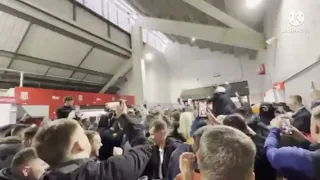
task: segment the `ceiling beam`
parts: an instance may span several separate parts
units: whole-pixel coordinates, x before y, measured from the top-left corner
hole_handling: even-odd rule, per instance
[[[93,47],[101,49],[105,51],[121,57],[128,59],[131,57],[131,49],[129,48],[123,47],[110,39],[106,37],[103,38],[81,28],[74,22],[65,20],[53,15],[39,7],[26,1],[18,0],[0,0],[0,10],[7,13],[30,22],[30,23],[35,24],[50,30],[57,33],[61,34]]]
[[[87,74],[90,74],[107,78],[111,78],[114,76],[111,74],[103,73],[96,71],[86,69],[69,65],[51,61],[43,59],[30,56],[12,52],[1,50],[0,51],[0,57],[2,56],[12,58],[14,57],[15,59],[38,64],[46,65],[52,67],[60,68],[62,69],[80,72]]]
[[[258,33],[253,29],[243,23],[235,18],[231,16],[219,9],[215,7],[211,4],[207,2],[204,0],[182,0],[185,2],[199,10],[204,13],[216,19],[226,25],[232,28],[240,29],[244,29],[250,32],[254,33]]]
[[[194,37],[197,39],[223,44],[239,47],[257,50],[265,49],[265,39],[263,33],[253,33],[245,29],[241,29],[225,28],[221,27],[198,24],[178,21],[162,19],[146,17],[139,17],[136,23],[140,27],[165,33],[182,36],[189,37]]]
[[[110,87],[116,83],[118,79],[126,74],[132,67],[132,59],[127,60],[129,61],[125,61],[125,63],[119,68],[117,72],[111,79],[100,91],[100,93],[103,93],[107,91]]]
[[[24,85],[27,86],[45,88],[43,87],[54,89],[65,89],[63,90],[69,89],[85,91],[96,92],[99,88],[100,87],[92,86],[85,86],[81,85],[73,86],[75,85],[66,84],[51,82],[41,82],[33,80],[24,80]],[[18,86],[20,80],[16,78],[8,78],[4,79],[0,79],[0,88],[2,84],[12,84],[12,87]]]
[[[74,79],[58,77],[48,76],[37,74],[31,74],[25,73],[24,76],[24,80],[31,80],[36,81],[40,83],[47,82],[62,84],[65,82],[66,82],[70,85],[77,86],[85,86],[83,85],[90,86],[101,87],[103,84],[91,82],[88,82]],[[12,73],[8,73],[2,76],[3,79],[9,78],[12,79],[19,79],[20,81],[20,74],[14,73],[10,72]]]

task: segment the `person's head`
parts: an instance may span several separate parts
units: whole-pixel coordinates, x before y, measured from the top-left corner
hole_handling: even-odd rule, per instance
[[[223,121],[223,125],[229,126],[237,129],[245,133],[247,133],[247,126],[245,120],[243,116],[239,114],[234,114],[227,116]]]
[[[43,161],[39,158],[37,156],[33,148],[26,148],[16,154],[13,158],[10,166],[12,173],[20,179],[35,180],[39,180],[45,171],[46,168],[48,168],[48,165]]]
[[[30,128],[30,125],[22,124],[16,124],[15,126],[11,131],[11,136],[16,136],[22,139],[24,132],[29,126]]]
[[[192,122],[194,119],[193,113],[191,112],[185,112],[180,115],[179,125],[180,123],[178,131],[182,134],[185,139],[186,139],[190,138],[190,134]]]
[[[99,133],[95,131],[91,131],[87,130],[89,131],[85,131],[85,133],[91,145],[91,157],[98,157],[99,155],[99,151],[102,145],[101,140],[101,138],[99,134],[97,134]]]
[[[259,111],[259,115],[262,122],[268,125],[269,125],[271,120],[275,117],[275,113],[276,109],[274,107],[272,103],[264,102],[260,104]]]
[[[68,96],[64,97],[64,105],[67,106],[73,106],[74,102],[73,98],[71,96]]]
[[[30,147],[32,143],[32,141],[34,137],[38,130],[38,127],[29,127],[24,133],[24,135],[22,139],[22,144],[23,142],[24,147]]]
[[[302,106],[302,97],[299,95],[293,95],[289,97],[288,102],[289,103],[287,103],[291,110],[295,111]]]
[[[60,165],[61,163],[76,159],[86,158],[90,157],[91,150],[91,146],[89,141],[83,130],[79,124],[76,120],[66,119],[60,119],[50,122],[49,122],[40,127],[33,140],[32,145],[35,149],[39,157],[47,163],[53,168]]]
[[[160,144],[164,142],[166,138],[167,134],[167,123],[165,121],[161,120],[157,120],[152,123],[151,132],[152,135],[155,143],[158,144]]]
[[[219,180],[254,180],[254,175],[253,171],[256,149],[254,144],[250,138],[242,132],[234,128],[222,125],[218,125],[216,126],[211,126],[205,131],[201,137],[199,149],[196,154],[198,163],[200,168],[201,174],[204,180],[208,180],[212,179]]]
[[[198,150],[200,145],[200,140],[204,132],[208,131],[207,130],[210,126],[208,125],[206,126],[204,126],[198,129],[194,132],[193,137],[192,149],[195,154]]]
[[[312,138],[315,140],[319,143],[320,141],[320,106],[317,106],[312,109],[311,124],[310,130]]]

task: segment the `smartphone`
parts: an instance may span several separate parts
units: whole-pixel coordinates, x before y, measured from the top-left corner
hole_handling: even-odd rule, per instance
[[[291,125],[291,123],[290,118],[282,117],[281,120],[282,118],[281,123],[281,129],[286,133],[290,133]]]
[[[207,102],[205,101],[199,101],[198,108],[198,116],[201,117],[207,117]]]

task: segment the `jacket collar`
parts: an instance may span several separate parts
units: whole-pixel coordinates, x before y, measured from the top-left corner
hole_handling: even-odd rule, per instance
[[[87,162],[92,161],[94,160],[90,159],[84,158],[86,159],[80,159],[72,160],[67,162],[61,163],[58,167],[50,169],[49,170],[49,171],[54,173],[55,172],[64,173],[64,174],[72,172],[77,169],[79,168],[79,166]]]

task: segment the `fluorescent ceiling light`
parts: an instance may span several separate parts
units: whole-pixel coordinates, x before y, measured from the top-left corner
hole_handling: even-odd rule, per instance
[[[145,55],[145,59],[148,60],[152,60],[153,58],[153,54],[149,53],[146,53]]]
[[[192,37],[191,40],[193,42],[197,39],[194,37]]]
[[[259,5],[262,1],[263,0],[246,0],[246,7],[252,9],[250,8],[254,8]]]

